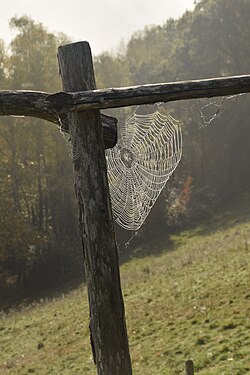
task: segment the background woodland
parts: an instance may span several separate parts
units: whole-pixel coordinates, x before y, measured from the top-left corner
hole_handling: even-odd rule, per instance
[[[83,277],[83,264],[77,225],[77,215],[71,162],[65,139],[55,125],[33,118],[0,117],[0,304],[4,305],[13,300],[74,279]],[[118,240],[121,244],[121,253],[126,255],[139,243],[146,243],[212,216],[217,209],[223,210],[239,196],[247,198],[249,194],[250,174],[249,164],[250,152],[249,99],[248,94],[229,99],[186,101],[162,106],[182,124],[184,145],[182,161],[164,190],[147,220],[130,247],[124,251],[123,245],[130,235],[117,228]],[[97,87],[112,87],[243,74],[249,74],[250,58],[250,0],[202,0],[197,2],[194,11],[185,13],[179,20],[168,19],[163,26],[149,27],[137,33],[114,54],[106,52],[94,57]],[[58,46],[69,41],[66,35],[49,33],[42,25],[25,16],[20,18],[13,18],[9,24],[18,32],[8,47],[0,40],[0,90],[36,90],[50,92],[60,91],[61,87],[56,54]],[[121,123],[132,108],[106,112],[115,115]],[[218,111],[220,115],[208,125],[203,122],[202,114],[210,116]],[[140,110],[150,110],[146,106]]]

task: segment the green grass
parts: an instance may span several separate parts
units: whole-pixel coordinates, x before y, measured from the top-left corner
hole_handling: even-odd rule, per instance
[[[250,374],[250,222],[249,217],[244,218],[244,222],[240,222],[236,216],[229,216],[214,219],[212,226],[206,225],[171,237],[171,252],[168,248],[159,255],[132,259],[121,267],[121,271],[129,337],[134,374],[143,375],[184,374],[184,360],[191,357],[194,361],[196,373],[210,375],[233,375]],[[0,375],[35,373],[39,375],[60,374],[68,375],[96,374],[91,355],[88,332],[88,309],[86,287],[82,286],[72,292],[51,301],[44,300],[24,308],[20,311],[12,311],[8,315],[2,314],[0,321]]]

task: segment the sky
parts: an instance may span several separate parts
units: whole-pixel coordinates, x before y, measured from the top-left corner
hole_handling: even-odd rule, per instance
[[[27,15],[36,21],[42,22],[49,32],[62,32],[69,36],[73,41],[87,40],[90,43],[93,54],[96,55],[104,51],[115,51],[123,40],[126,43],[134,32],[141,30],[147,25],[162,25],[168,18],[178,18],[187,10],[192,10],[194,7],[194,0],[85,0],[64,0],[58,1],[54,0],[0,0],[0,37],[8,44],[15,35],[13,30],[9,29],[9,20],[14,16],[20,16]]]

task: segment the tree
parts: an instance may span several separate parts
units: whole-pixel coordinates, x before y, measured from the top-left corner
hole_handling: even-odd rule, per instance
[[[2,230],[0,234],[0,240],[2,244],[0,251],[0,270],[2,282],[6,285],[15,286],[16,281],[19,290],[33,286],[40,288],[53,282],[58,283],[81,270],[81,255],[77,230],[75,205],[72,182],[72,168],[66,143],[56,127],[41,120],[24,118],[0,118],[0,141],[1,149],[0,172],[2,177],[0,202],[2,217]],[[57,60],[57,46],[67,39],[62,33],[58,36],[48,33],[43,26],[27,17],[12,18],[11,26],[17,28],[17,35],[11,43],[10,54],[6,54],[2,44],[0,47],[0,80],[1,88],[14,89],[29,89],[51,91],[60,90],[60,83]]]

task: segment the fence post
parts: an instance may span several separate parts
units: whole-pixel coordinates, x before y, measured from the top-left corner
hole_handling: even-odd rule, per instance
[[[121,290],[117,247],[115,238],[107,178],[104,148],[102,138],[102,130],[99,110],[92,110],[88,111],[68,113],[69,129],[72,142],[78,137],[77,143],[79,158],[73,161],[75,182],[75,189],[78,205],[80,234],[82,242],[87,283],[90,313],[90,333],[93,355],[98,375],[131,375],[132,373],[126,327],[123,299]],[[88,42],[79,42],[59,47],[58,52],[58,59],[64,90],[69,92],[95,89],[95,81],[91,51]]]
[[[192,360],[190,359],[185,361],[185,365],[186,375],[194,375],[194,364]]]

